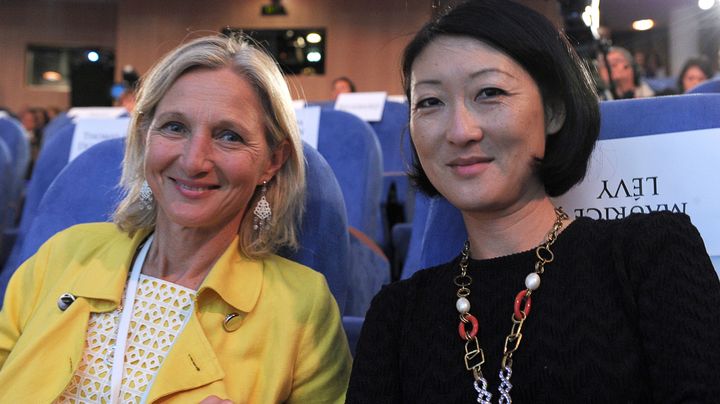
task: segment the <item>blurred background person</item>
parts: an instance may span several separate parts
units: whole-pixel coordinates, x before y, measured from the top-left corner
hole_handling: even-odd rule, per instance
[[[710,79],[715,75],[710,61],[705,56],[698,56],[687,60],[684,64],[678,77],[677,86],[679,93],[686,93],[701,83]]]
[[[614,46],[609,48],[607,55],[607,62],[610,68],[609,74],[602,54],[598,59],[598,74],[605,84],[605,90],[601,97],[605,99],[616,99],[639,98],[651,97],[655,95],[654,91],[643,81],[633,57],[625,48]]]
[[[332,99],[335,100],[339,94],[356,92],[355,84],[347,77],[343,76],[337,78],[333,80],[332,85]]]

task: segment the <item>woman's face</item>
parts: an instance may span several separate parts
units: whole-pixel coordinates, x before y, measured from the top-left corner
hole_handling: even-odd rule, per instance
[[[270,179],[285,162],[288,151],[287,141],[271,152],[264,133],[263,114],[259,98],[246,79],[233,72],[230,68],[212,69],[201,68],[183,74],[170,88],[157,106],[148,134],[146,157],[146,176],[158,205],[158,223],[166,221],[185,227],[214,229],[232,227],[237,231],[243,215],[257,186]]]
[[[701,69],[697,66],[692,66],[687,69],[683,77],[682,81],[685,92],[689,91],[693,88],[699,84],[707,80],[708,78]]]
[[[536,84],[529,74],[510,57],[483,42],[467,37],[439,36],[423,50],[413,64],[411,75],[411,134],[422,166],[429,179],[439,192],[463,212],[500,212],[518,209],[530,200],[545,196],[544,188],[533,169],[534,160],[544,156],[546,133],[556,132],[562,125],[564,116],[562,112],[549,121],[546,129],[543,100]]]

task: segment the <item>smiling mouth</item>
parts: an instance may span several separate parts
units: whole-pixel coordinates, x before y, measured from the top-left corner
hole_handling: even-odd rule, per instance
[[[493,161],[493,159],[488,157],[477,157],[475,158],[459,158],[454,160],[447,164],[449,166],[454,168],[471,166],[479,164],[487,164]]]
[[[204,185],[190,184],[186,183],[174,178],[170,178],[180,189],[195,192],[209,191],[210,190],[218,189],[221,187],[218,185]]]
[[[454,173],[463,177],[470,176],[474,176],[484,171],[493,160],[492,158],[482,157],[474,157],[470,158],[459,158],[454,160],[447,164]]]

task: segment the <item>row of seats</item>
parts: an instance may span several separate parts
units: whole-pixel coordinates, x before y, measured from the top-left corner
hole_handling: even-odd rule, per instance
[[[16,223],[20,216],[21,205],[25,183],[25,178],[30,162],[30,143],[29,138],[20,122],[6,114],[1,114],[0,119],[0,190],[0,233],[2,237],[0,241],[0,263],[6,257],[9,246],[13,244],[17,232]]]

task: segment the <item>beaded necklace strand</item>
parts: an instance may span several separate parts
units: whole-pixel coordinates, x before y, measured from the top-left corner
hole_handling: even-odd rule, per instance
[[[544,272],[546,264],[554,261],[554,254],[550,248],[556,240],[559,233],[563,226],[563,220],[567,220],[568,216],[561,208],[555,208],[556,219],[552,228],[548,233],[544,242],[535,249],[535,254],[537,258],[534,269],[525,279],[525,289],[521,290],[515,297],[511,331],[506,337],[504,347],[499,374],[500,382],[498,389],[500,395],[499,404],[510,404],[512,400],[510,394],[512,386],[510,379],[512,375],[512,357],[515,351],[519,348],[522,337],[522,327],[530,312],[531,306],[531,295],[540,285],[540,275]],[[477,318],[470,313],[470,303],[467,298],[470,294],[472,279],[467,273],[467,268],[470,252],[469,241],[465,241],[460,264],[460,274],[454,278],[454,283],[458,286],[456,308],[460,314],[460,322],[458,328],[459,335],[465,342],[465,350],[464,361],[466,369],[472,373],[474,380],[473,385],[478,394],[477,402],[483,404],[491,404],[492,394],[488,390],[487,382],[482,373],[482,366],[485,361],[483,350],[480,346],[477,336],[479,326]],[[465,328],[468,323],[471,327],[470,332]]]

